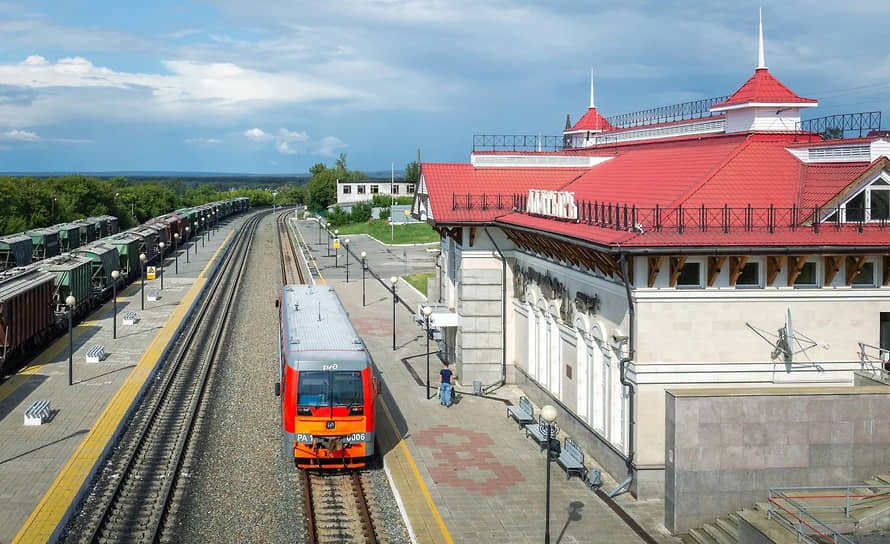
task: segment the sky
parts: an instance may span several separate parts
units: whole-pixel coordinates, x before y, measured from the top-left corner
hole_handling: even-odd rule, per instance
[[[762,5],[766,61],[771,73],[799,95],[820,100],[820,107],[804,112],[804,119],[840,113],[883,111],[883,128],[890,128],[890,3],[885,0],[728,2],[661,1],[379,0],[349,1],[237,0],[201,1],[39,0],[0,2],[0,172],[74,172],[151,171],[266,173],[304,173],[316,162],[332,165],[338,153],[346,153],[348,168],[370,171],[401,169],[420,153],[422,162],[468,162],[474,134],[561,134],[568,113],[574,123],[589,106],[589,70],[594,69],[596,106],[606,116],[732,93],[752,75],[757,62],[758,10]]]

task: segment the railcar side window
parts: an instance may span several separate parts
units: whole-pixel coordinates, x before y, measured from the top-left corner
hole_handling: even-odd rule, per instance
[[[329,379],[329,372],[323,371],[304,371],[299,373],[298,384],[297,406],[311,406],[315,407],[328,405],[330,388]]]
[[[337,406],[362,405],[363,399],[363,394],[361,373],[357,371],[351,372],[332,372],[332,405]]]

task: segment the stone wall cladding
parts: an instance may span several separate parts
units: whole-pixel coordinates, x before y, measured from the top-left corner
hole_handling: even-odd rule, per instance
[[[502,291],[500,269],[462,269],[460,273],[461,279],[459,294],[460,299],[459,310],[461,322],[457,347],[458,372],[460,383],[469,385],[475,379],[487,384],[500,379],[503,354],[503,306],[501,301]]]
[[[665,526],[674,533],[683,533],[715,518],[764,500],[770,487],[846,485],[886,472],[890,447],[890,394],[881,392],[882,388],[850,388],[850,393],[825,394],[783,391],[775,394],[718,394],[697,396],[666,394],[665,495]]]

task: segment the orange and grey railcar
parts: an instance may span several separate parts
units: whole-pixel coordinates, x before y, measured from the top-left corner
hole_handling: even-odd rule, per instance
[[[355,330],[337,295],[331,287],[320,285],[285,285],[277,302],[280,315],[279,367],[280,380],[276,385],[276,394],[280,396],[285,454],[293,457],[299,468],[347,468],[364,466],[375,454],[375,398],[379,391],[378,379],[373,375],[371,359],[363,342]]]

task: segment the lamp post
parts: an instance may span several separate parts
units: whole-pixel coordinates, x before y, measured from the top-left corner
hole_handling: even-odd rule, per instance
[[[185,246],[186,250],[187,264],[189,263],[189,237],[190,227],[187,225],[185,228]]]
[[[362,286],[363,304],[363,308],[366,304],[365,291],[365,281],[366,261],[367,253],[364,251],[361,252],[362,266]]]
[[[424,306],[422,311],[425,318],[426,332],[426,386],[427,400],[430,400],[430,351],[429,347],[430,331],[430,317],[433,309],[429,306]]]
[[[113,339],[116,339],[116,326],[117,304],[116,298],[117,292],[117,283],[121,273],[117,270],[113,270],[111,274],[113,281]]]
[[[207,216],[205,215],[202,219],[202,229],[201,236],[202,248],[206,247],[205,242],[207,226]]]
[[[327,241],[327,245],[326,256],[330,258],[330,252],[331,240],[333,239],[333,235],[331,231],[327,228],[327,235],[328,233]]]
[[[396,349],[396,306],[398,299],[396,287],[398,280],[397,276],[393,276],[389,279],[392,287],[393,301],[393,351],[397,350]]]
[[[178,233],[174,233],[174,244],[175,250],[174,248],[175,269],[175,273],[178,274],[178,243],[180,236]]]
[[[339,233],[339,229],[334,229],[333,234],[333,240],[337,240]],[[338,250],[335,247],[335,267],[337,267]]]
[[[72,317],[73,309],[76,303],[76,297],[69,295],[65,301],[68,307],[68,325],[69,346],[68,370],[69,386],[73,385],[73,346],[72,323]]]
[[[159,243],[160,253],[160,290],[163,290],[164,286],[164,266],[165,254],[164,252],[166,245],[163,241]]]
[[[545,527],[544,544],[550,544],[549,524],[550,502],[550,476],[551,454],[551,441],[555,435],[555,423],[557,412],[555,408],[551,405],[545,405],[541,411],[541,418],[546,424],[545,430],[547,443],[546,476],[546,496],[545,519]]]
[[[145,270],[146,255],[143,253],[139,255],[141,275],[141,308],[144,312],[145,293],[144,295]]]
[[[346,283],[350,282],[349,281],[349,249],[350,239],[346,238],[344,241],[345,263],[346,273]]]

